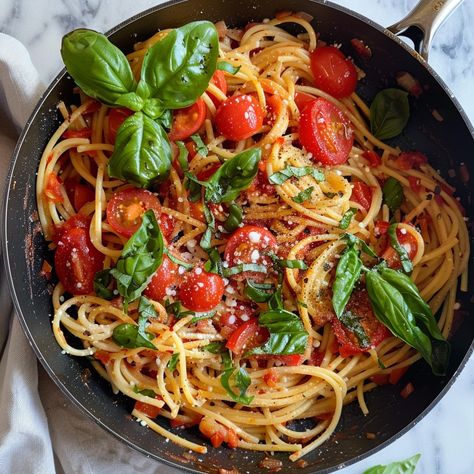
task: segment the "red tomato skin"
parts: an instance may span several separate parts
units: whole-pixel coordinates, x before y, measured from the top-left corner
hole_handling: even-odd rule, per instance
[[[206,115],[206,107],[204,101],[200,98],[192,105],[182,109],[175,110],[173,118],[172,128],[169,134],[170,141],[184,140],[186,139],[198,131],[205,119]]]
[[[299,129],[299,138],[301,143],[307,151],[312,153],[314,161],[318,161],[326,165],[337,165],[345,163],[347,160],[353,144],[353,133],[349,121],[342,110],[327,100],[320,97],[307,104],[303,109],[300,116]]]
[[[92,130],[89,128],[83,128],[79,130],[67,130],[63,133],[62,137],[66,139],[67,138],[88,138],[92,135]]]
[[[62,181],[60,177],[58,177],[56,173],[53,172],[48,175],[47,184],[44,193],[49,201],[56,203],[62,203],[64,200],[61,191],[61,187]]]
[[[225,286],[222,278],[216,274],[207,272],[199,266],[184,275],[183,280],[179,287],[178,298],[187,309],[200,312],[212,310],[221,300],[224,293]]]
[[[416,151],[410,151],[408,152],[402,152],[395,160],[395,162],[400,169],[405,170],[416,169],[420,169],[420,166],[428,162],[426,155],[420,152]]]
[[[161,213],[161,204],[157,196],[147,190],[132,187],[116,192],[108,202],[106,211],[107,221],[118,234],[128,238],[131,237],[141,224],[143,213],[150,209],[154,211],[156,218],[160,223]]]
[[[156,418],[160,412],[161,409],[153,405],[145,403],[140,401],[136,401],[134,407],[134,409],[142,413],[150,418]],[[154,397],[158,399],[158,397],[159,396]],[[159,397],[160,401],[162,397]]]
[[[362,181],[354,181],[353,185],[351,197],[350,199],[355,202],[359,204],[367,211],[369,210],[371,205],[372,199],[372,189],[367,184]]]
[[[108,138],[111,143],[115,143],[116,137],[118,130],[122,124],[125,120],[127,118],[133,114],[133,111],[126,108],[112,108],[108,114]]]
[[[54,258],[56,272],[60,281],[63,285],[66,291],[74,295],[83,295],[93,293],[93,283],[95,274],[103,268],[104,255],[97,250],[91,242],[88,230],[82,227],[74,227],[64,232],[59,239]]]
[[[231,335],[228,340],[226,344],[226,348],[230,349],[233,353],[237,354],[241,354],[246,347],[248,342],[254,337],[258,330],[258,322],[257,318],[253,317],[239,326]]]
[[[371,167],[375,167],[379,166],[382,162],[380,155],[378,155],[375,151],[371,150],[367,150],[362,153],[363,157],[368,160]]]
[[[315,100],[315,97],[311,95],[304,93],[300,92],[296,92],[295,95],[294,99],[297,107],[300,113],[301,113],[306,106],[310,103]]]
[[[334,47],[330,46],[325,46],[317,48],[310,53],[311,69],[313,73],[315,86],[336,98],[342,98],[351,95],[355,90],[357,83],[357,72],[353,64],[341,51]]]
[[[232,96],[220,104],[216,112],[215,119],[215,123],[218,133],[224,136],[226,139],[236,141],[246,139],[259,132],[263,125],[264,118],[265,114],[258,100],[253,95],[247,94],[242,95]]]
[[[179,284],[180,276],[178,270],[178,265],[171,261],[167,255],[164,255],[160,266],[151,279],[147,287],[144,291],[145,296],[156,301],[162,301],[167,295],[166,290]]]
[[[220,70],[216,70],[213,75],[211,79],[211,82],[215,85],[225,94],[227,94],[227,89],[228,89],[226,80],[224,72]],[[216,107],[218,107],[221,102],[221,100],[220,100],[212,94],[208,93],[209,96]]]
[[[276,94],[272,94],[266,98],[266,109],[267,107],[266,115],[264,119],[264,123],[273,126],[274,123],[278,115],[280,114],[283,107],[283,102],[280,96]]]

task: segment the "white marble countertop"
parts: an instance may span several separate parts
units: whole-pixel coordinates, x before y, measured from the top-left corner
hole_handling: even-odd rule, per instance
[[[444,398],[427,416],[405,435],[378,453],[355,465],[338,471],[345,474],[359,474],[372,465],[403,459],[419,452],[422,456],[417,469],[417,474],[470,474],[474,472],[474,411],[473,407],[474,383],[474,358],[471,358],[463,372]],[[59,52],[61,36],[75,27],[85,26],[104,32],[127,18],[160,2],[151,0],[118,1],[112,0],[2,0],[0,11],[0,31],[16,37],[25,44],[45,84],[49,83],[62,67]],[[470,120],[474,123],[474,95],[472,91],[474,80],[474,1],[466,0],[440,29],[433,43],[429,62],[448,85],[467,113]],[[404,16],[417,1],[410,0],[332,0],[336,3],[351,8],[383,25],[387,26]]]

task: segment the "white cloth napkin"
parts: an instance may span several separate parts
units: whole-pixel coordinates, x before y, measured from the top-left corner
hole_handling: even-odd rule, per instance
[[[13,311],[8,291],[3,262],[0,262],[0,467],[0,473],[15,474],[87,473],[116,474],[132,472],[143,473],[177,474],[179,471],[149,459],[121,443],[94,423],[67,400],[39,365]],[[44,88],[24,46],[13,38],[0,33],[0,187],[4,185],[11,155],[16,139]]]

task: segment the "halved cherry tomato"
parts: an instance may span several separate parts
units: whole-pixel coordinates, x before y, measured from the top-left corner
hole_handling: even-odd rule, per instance
[[[95,192],[94,188],[90,185],[81,183],[76,180],[72,179],[67,179],[65,182],[65,188],[69,198],[71,201],[77,213],[81,209],[83,205],[89,202],[94,201],[95,196]]]
[[[387,374],[376,374],[368,378],[370,379],[370,380],[378,385],[385,385],[389,383],[389,375]]]
[[[104,255],[95,248],[90,239],[88,229],[81,227],[73,227],[61,233],[58,243],[54,258],[56,272],[60,281],[63,285],[66,291],[74,295],[82,295],[91,293],[93,290],[93,283],[95,274],[103,268]]]
[[[160,408],[150,404],[145,403],[140,401],[136,401],[134,407],[134,409],[142,413],[150,418],[156,418],[160,412]],[[154,397],[161,400],[162,398],[159,396]]]
[[[337,48],[330,46],[324,46],[317,48],[310,53],[311,69],[313,73],[316,87],[337,98],[347,97],[354,92],[357,84],[357,72],[353,63]]]
[[[189,137],[198,131],[205,119],[206,115],[206,107],[204,102],[200,97],[193,105],[188,107],[174,111],[172,127],[168,137],[173,141],[183,140]]]
[[[265,114],[259,102],[255,96],[248,94],[233,96],[220,104],[216,112],[215,119],[215,123],[218,133],[230,140],[237,141],[246,139],[259,132],[262,127]]]
[[[426,155],[420,152],[414,151],[407,152],[402,152],[395,160],[396,165],[401,169],[404,170],[416,169],[420,169],[420,165],[425,164],[428,162]]]
[[[415,238],[412,234],[408,232],[402,233],[402,229],[397,228],[396,233],[398,242],[404,247],[407,252],[408,256],[412,261],[415,256],[418,249],[417,242]],[[397,251],[389,244],[388,245],[381,256],[387,263],[390,268],[397,269],[401,267],[401,263],[399,255]]]
[[[299,125],[300,142],[305,147],[307,151],[312,153],[314,160],[327,165],[338,165],[346,162],[349,156],[353,142],[353,133],[349,121],[342,110],[332,103],[325,99],[320,97],[311,102],[306,105],[301,113]]]
[[[127,118],[133,114],[132,110],[125,108],[112,108],[108,114],[108,138],[111,143],[115,143],[116,137],[117,132],[119,128],[125,120]]]
[[[230,267],[243,263],[253,263],[267,266],[267,268],[271,268],[272,260],[267,253],[277,248],[277,240],[270,231],[263,227],[250,225],[246,225],[236,230],[230,237],[225,248],[224,258]],[[233,279],[241,280],[249,278],[256,280],[260,280],[266,276],[265,273],[250,271],[247,271],[233,275]]]
[[[359,204],[367,211],[369,210],[371,205],[372,199],[372,189],[365,182],[361,181],[354,181],[352,189],[351,200]]]
[[[192,141],[187,141],[185,144],[185,146],[188,151],[188,162],[189,162],[196,156],[197,152],[197,148],[195,142],[191,140]]]
[[[237,305],[229,309],[229,311],[221,315],[217,324],[220,333],[224,339],[228,339],[231,334],[241,325],[250,318],[254,316],[258,308],[256,303],[249,301],[241,301],[239,300]]]
[[[334,316],[331,321],[332,326],[339,346],[339,352],[342,357],[346,357],[363,352],[375,347],[392,334],[383,324],[378,321],[373,312],[367,292],[364,288],[363,290],[355,290],[352,294],[345,309],[354,315],[358,316],[360,325],[364,330],[369,340],[369,345],[365,347],[361,347],[357,338],[354,333],[344,326],[338,318]]]
[[[63,197],[61,192],[61,188],[62,180],[58,177],[56,173],[53,172],[48,175],[47,184],[44,193],[48,200],[54,203],[63,203]]]
[[[184,275],[183,282],[180,284],[178,296],[182,303],[187,309],[200,312],[212,310],[221,300],[224,293],[225,284],[223,280],[219,275],[205,271],[202,267],[197,267]]]
[[[253,317],[239,326],[231,335],[228,340],[226,344],[226,348],[230,349],[233,353],[238,354],[242,354],[245,349],[251,349],[249,342],[253,340],[256,336],[258,332],[259,327],[257,318]]]
[[[119,234],[125,237],[131,237],[141,224],[142,216],[147,210],[152,209],[158,221],[160,221],[161,212],[161,205],[157,196],[147,190],[130,187],[114,193],[107,206],[106,214],[108,223]]]
[[[56,244],[60,240],[65,233],[72,229],[77,227],[85,229],[88,231],[90,226],[91,218],[80,214],[77,214],[72,216],[66,221],[60,224],[55,226],[55,230],[54,241]]]
[[[180,278],[178,271],[178,265],[171,261],[168,256],[164,255],[160,266],[155,273],[147,287],[144,291],[145,296],[156,301],[161,301],[167,296],[167,290],[174,286],[178,285]]]
[[[303,110],[307,105],[315,100],[315,97],[311,95],[301,92],[296,92],[295,95],[294,99],[297,107],[300,113],[303,111]]]
[[[226,81],[224,72],[220,70],[216,70],[213,75],[211,79],[211,82],[215,85],[225,94],[227,94],[227,83]],[[217,98],[212,94],[210,93],[208,94],[211,99],[216,107],[218,107],[221,102],[222,101]]]

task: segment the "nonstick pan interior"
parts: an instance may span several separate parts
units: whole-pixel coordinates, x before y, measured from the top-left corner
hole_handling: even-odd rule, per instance
[[[133,402],[122,396],[113,394],[108,384],[94,373],[87,359],[62,355],[51,331],[50,319],[52,308],[50,298],[51,286],[40,274],[43,258],[51,259],[42,236],[36,211],[35,188],[35,174],[42,150],[59,123],[56,105],[59,100],[72,101],[73,82],[62,72],[47,91],[27,124],[16,149],[7,189],[4,213],[4,253],[14,301],[24,329],[40,361],[65,394],[99,424],[131,446],[156,459],[197,472],[217,472],[218,468],[239,468],[241,472],[261,472],[258,464],[266,454],[237,450],[213,449],[206,455],[190,454],[133,421],[130,415]],[[178,26],[196,19],[223,20],[232,25],[243,26],[249,21],[272,17],[279,10],[305,11],[314,16],[314,25],[324,41],[341,43],[346,54],[354,55],[349,43],[352,38],[362,39],[373,51],[372,59],[366,63],[359,63],[368,76],[359,83],[358,90],[363,98],[369,100],[382,88],[395,85],[394,76],[398,71],[408,71],[421,82],[425,90],[419,99],[411,99],[411,117],[406,131],[393,142],[403,149],[423,151],[446,178],[456,172],[449,182],[455,185],[465,207],[472,216],[469,184],[458,180],[460,162],[466,162],[472,176],[473,134],[463,114],[438,77],[400,42],[385,35],[382,29],[341,7],[324,2],[301,0],[267,2],[220,0],[190,0],[162,5],[124,23],[112,31],[111,40],[124,50],[130,50],[133,43],[149,37],[159,28]],[[304,458],[308,465],[302,467],[291,463],[284,454],[275,456],[283,461],[282,473],[327,472],[365,457],[408,429],[429,410],[453,381],[471,352],[474,333],[474,319],[462,316],[472,312],[473,304],[460,298],[462,309],[457,320],[458,327],[452,337],[452,355],[447,377],[436,378],[422,361],[411,368],[404,380],[411,380],[417,388],[406,401],[399,396],[401,386],[382,386],[366,396],[370,414],[364,418],[356,403],[346,407],[336,434],[320,448]],[[189,432],[189,438],[198,442],[203,442],[197,432]],[[444,119],[438,122],[433,115],[434,109]],[[366,432],[376,433],[375,439],[366,439]]]

